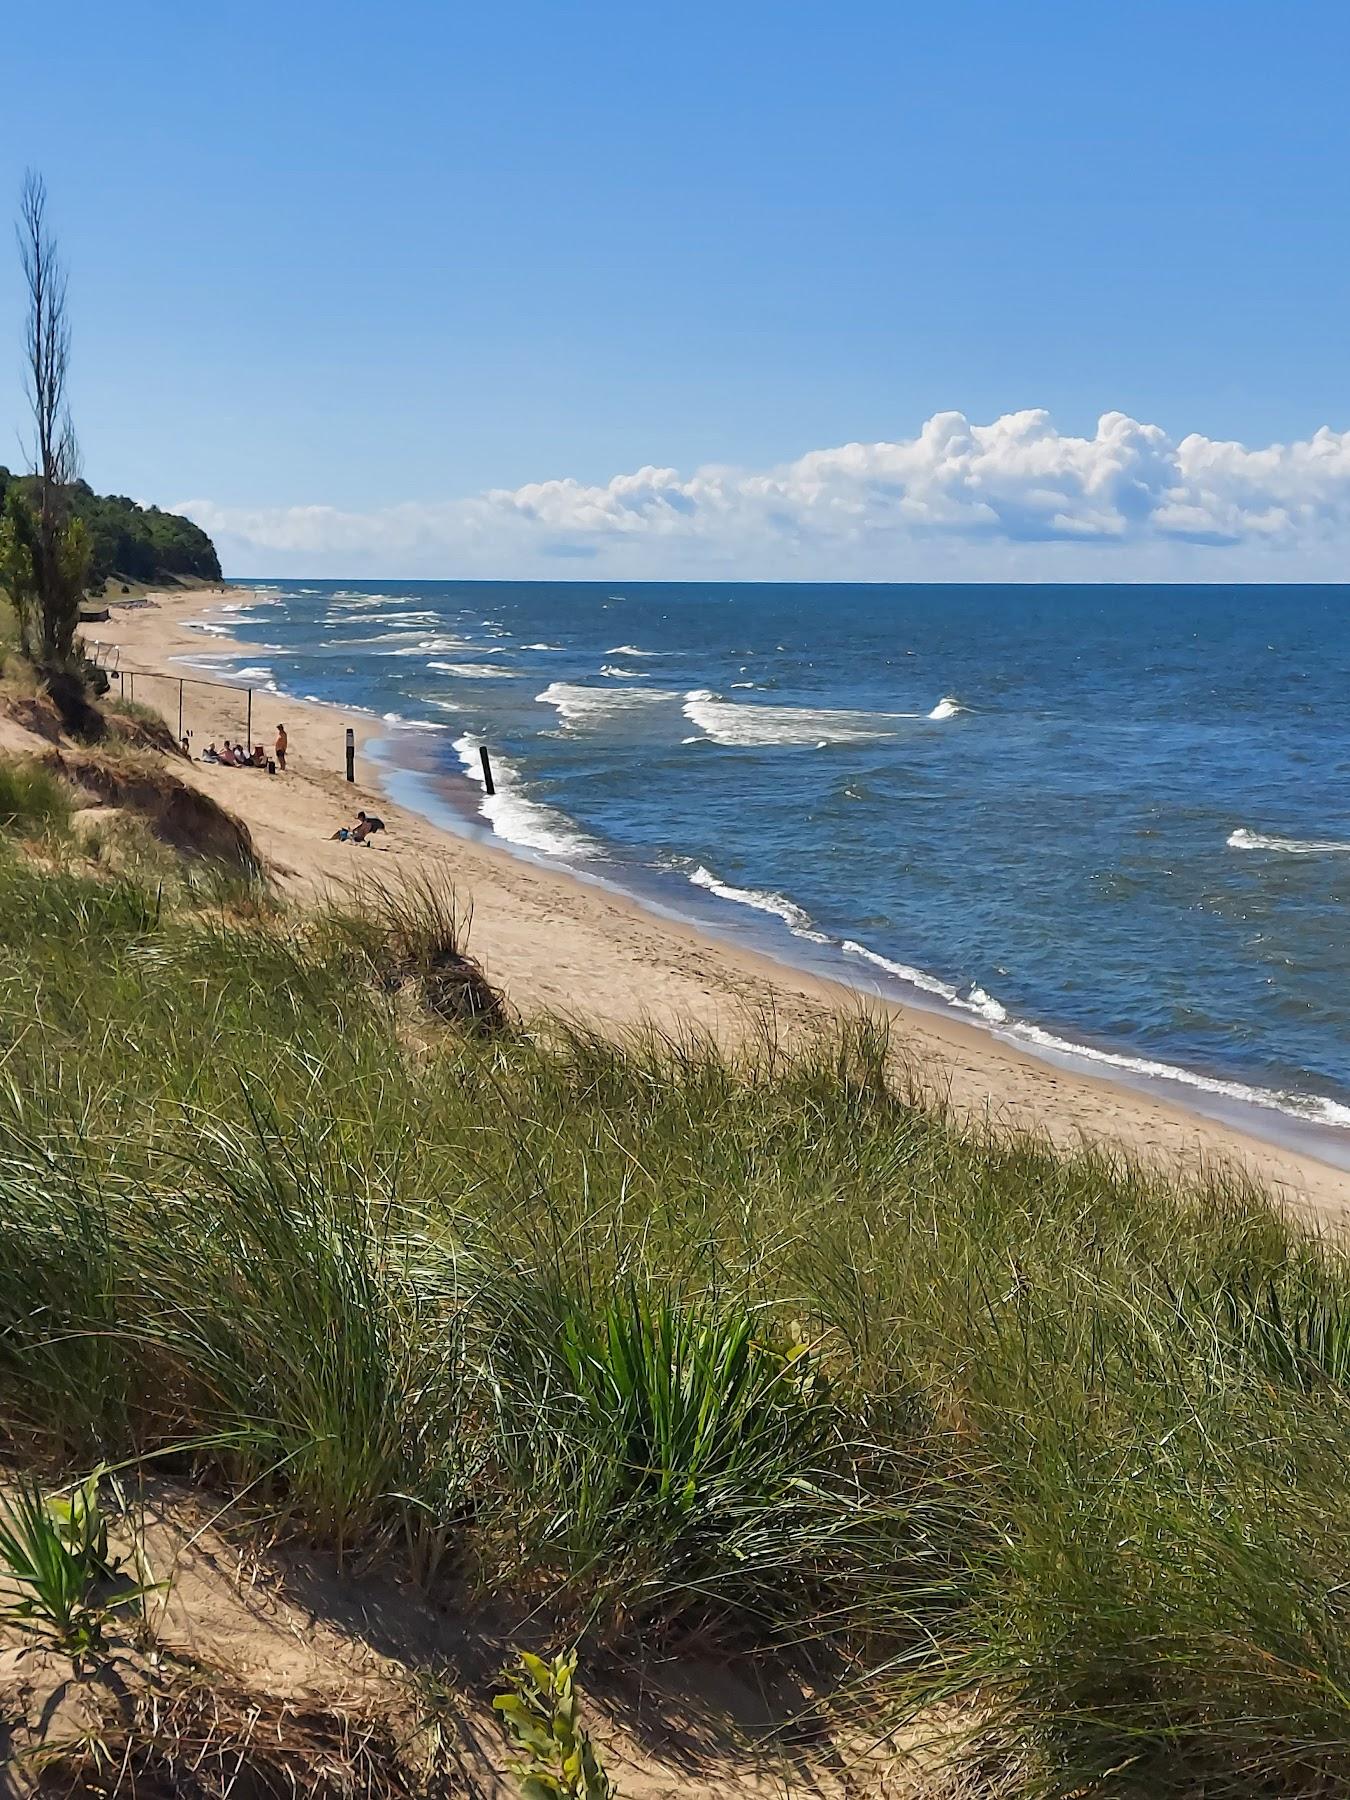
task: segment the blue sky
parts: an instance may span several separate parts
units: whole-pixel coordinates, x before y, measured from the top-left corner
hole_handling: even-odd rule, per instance
[[[850,443],[907,446],[932,416],[958,413],[978,428],[1036,408],[1032,454],[998,479],[1036,481],[1047,433],[1097,447],[1102,413],[1255,450],[1350,427],[1350,116],[1344,103],[1350,12],[1334,5],[1215,4],[681,5],[236,4],[226,10],[73,0],[56,51],[37,8],[6,20],[0,171],[16,194],[25,163],[42,166],[71,276],[75,418],[93,484],[167,504],[194,501],[238,572],[473,573],[694,573],[723,559],[739,573],[889,573],[908,545],[925,572],[1055,574],[1098,535],[1116,560],[1102,574],[1331,568],[1350,529],[1350,447],[1325,452],[1310,504],[1295,467],[1252,498],[1250,461],[1210,491],[1184,456],[1142,478],[1151,511],[1116,490],[1101,512],[1100,450],[1067,451],[1068,523],[1051,503],[970,505],[990,484],[979,453],[919,492],[904,456],[829,475],[832,523],[821,539],[809,481],[788,480],[749,518],[746,480],[697,483],[709,464],[758,476]],[[0,277],[0,418],[19,424],[17,264]],[[648,483],[636,508],[611,484],[649,465],[679,478]]]

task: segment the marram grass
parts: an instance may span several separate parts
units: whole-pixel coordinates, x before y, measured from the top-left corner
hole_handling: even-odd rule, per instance
[[[388,1560],[419,1578],[552,1608],[593,1641],[687,1643],[810,1662],[843,1706],[907,1708],[952,1701],[1008,1791],[1029,1795],[1330,1795],[1350,1791],[1350,1433],[1346,1432],[1350,1283],[1342,1257],[1288,1223],[1237,1176],[1192,1183],[1104,1153],[962,1130],[888,1081],[885,1038],[856,1019],[818,1047],[788,1055],[764,1034],[734,1058],[696,1040],[611,1043],[559,1025],[451,1027],[398,972],[450,967],[457,914],[443,895],[293,918],[200,883],[174,892],[59,873],[0,857],[0,1429],[15,1460],[71,1470],[185,1443],[179,1473],[230,1487],[342,1559]]]

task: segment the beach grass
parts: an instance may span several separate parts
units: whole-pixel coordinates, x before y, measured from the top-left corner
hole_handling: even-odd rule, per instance
[[[1023,1795],[1330,1795],[1350,1786],[1349,1272],[1340,1252],[1286,1219],[1241,1175],[1148,1169],[1100,1147],[1067,1153],[1031,1137],[962,1127],[896,1076],[896,1045],[862,1015],[790,1050],[764,1025],[736,1051],[650,1032],[618,1043],[574,1027],[445,1001],[464,984],[463,912],[447,892],[368,893],[302,916],[206,880],[107,879],[27,861],[0,843],[0,1434],[23,1467],[69,1471],[187,1445],[165,1463],[336,1557],[548,1613],[585,1644],[707,1649],[798,1666],[839,1712],[963,1721],[949,1750]]]

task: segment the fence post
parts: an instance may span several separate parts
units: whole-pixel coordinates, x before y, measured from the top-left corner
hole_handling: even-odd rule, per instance
[[[247,697],[246,749],[251,756],[253,739],[252,728],[252,712],[253,690],[249,687]]]
[[[130,699],[134,704],[134,670],[131,673],[131,678]]]
[[[184,680],[180,677],[179,688],[178,727],[178,738],[181,745],[183,735],[184,688]]]
[[[495,787],[490,763],[488,750],[486,746],[480,746],[480,756],[484,780],[485,791],[488,796],[495,796]]]
[[[354,782],[354,729],[350,727],[346,728],[345,741],[346,778],[349,783]]]

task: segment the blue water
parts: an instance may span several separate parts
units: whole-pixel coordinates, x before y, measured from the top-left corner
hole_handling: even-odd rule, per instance
[[[499,836],[709,920],[756,934],[763,947],[868,984],[905,988],[1047,1051],[1064,1041],[1128,1074],[1161,1065],[1188,1073],[1193,1092],[1249,1098],[1336,1126],[1350,1123],[1350,588],[657,585],[273,583],[226,623],[262,650],[241,657],[219,633],[202,635],[210,667],[392,717],[385,754],[418,774],[417,792],[469,804]],[[491,746],[502,792],[487,801],[475,775],[479,743]]]

